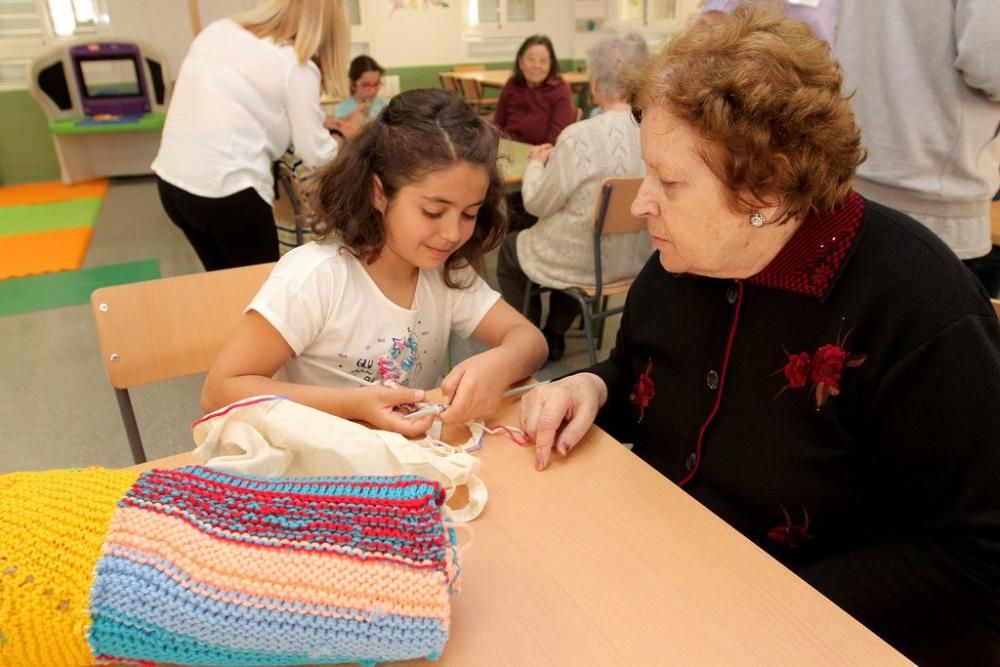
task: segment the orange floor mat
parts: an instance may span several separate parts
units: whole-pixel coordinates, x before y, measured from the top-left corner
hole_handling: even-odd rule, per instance
[[[92,226],[24,234],[12,236],[0,236],[0,279],[52,272],[77,269],[82,265],[93,230]]]
[[[9,206],[58,202],[89,197],[104,198],[108,188],[108,179],[97,179],[70,185],[66,185],[59,181],[52,181],[14,185],[0,187],[0,206]]]

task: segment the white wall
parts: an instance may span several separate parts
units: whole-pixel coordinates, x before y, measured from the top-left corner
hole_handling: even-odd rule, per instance
[[[366,26],[357,36],[362,43],[353,45],[352,51],[366,51],[387,68],[512,60],[523,34],[493,44],[468,44],[463,37],[462,0],[450,0],[449,7],[427,6],[419,0],[419,9],[403,9],[390,13],[390,0],[361,0]],[[174,77],[191,42],[192,32],[187,0],[105,0],[113,35],[145,42],[163,51]],[[597,34],[577,29],[577,20],[596,17],[611,22],[614,0],[536,0],[537,27],[552,39],[558,58],[582,58]],[[258,0],[199,0],[201,25],[255,6]]]

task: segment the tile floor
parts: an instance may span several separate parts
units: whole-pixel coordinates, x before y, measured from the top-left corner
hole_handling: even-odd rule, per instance
[[[0,317],[0,453],[0,472],[94,465],[118,467],[132,464],[113,392],[104,375],[88,304],[10,316]],[[201,265],[187,242],[162,211],[152,178],[114,179],[99,217],[85,263],[86,267],[153,258],[159,259],[163,277],[202,271]],[[203,376],[198,375],[139,388],[131,392],[147,453],[152,459],[180,452],[192,446],[189,423],[200,415],[198,397]],[[567,339],[567,356],[559,363],[547,365],[536,376],[549,379],[588,364],[582,335],[577,332]],[[475,351],[475,342],[453,341],[452,358],[459,361]],[[605,356],[617,328],[617,317],[607,326],[601,354]],[[486,265],[491,282],[496,259],[492,256]]]

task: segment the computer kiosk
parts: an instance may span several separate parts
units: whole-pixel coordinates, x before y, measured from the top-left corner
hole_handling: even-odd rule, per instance
[[[49,51],[32,62],[29,81],[29,91],[45,112],[60,164],[62,180],[68,184],[97,177],[148,174],[159,145],[169,93],[166,63],[158,51],[141,43],[106,38],[99,41],[86,41],[62,45]]]

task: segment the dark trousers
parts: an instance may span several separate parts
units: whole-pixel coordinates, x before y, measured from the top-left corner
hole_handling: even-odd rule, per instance
[[[532,226],[537,222],[538,218],[532,215],[525,210],[522,196],[520,192],[512,192],[507,195],[505,199],[508,222],[508,232],[515,232],[523,230]]]
[[[225,197],[209,198],[192,194],[156,177],[161,203],[169,218],[185,234],[207,271],[276,261],[279,257],[278,240],[272,209],[251,187]]]
[[[517,257],[516,247],[518,232],[507,235],[500,249],[498,258],[497,275],[503,297],[509,303],[518,311],[522,310],[526,287],[531,281],[522,270]],[[551,291],[550,296],[550,309],[544,331],[554,335],[562,335],[568,330],[580,311],[578,303],[572,298],[558,291]],[[541,318],[541,296],[533,295],[527,316],[532,323],[539,327]]]

